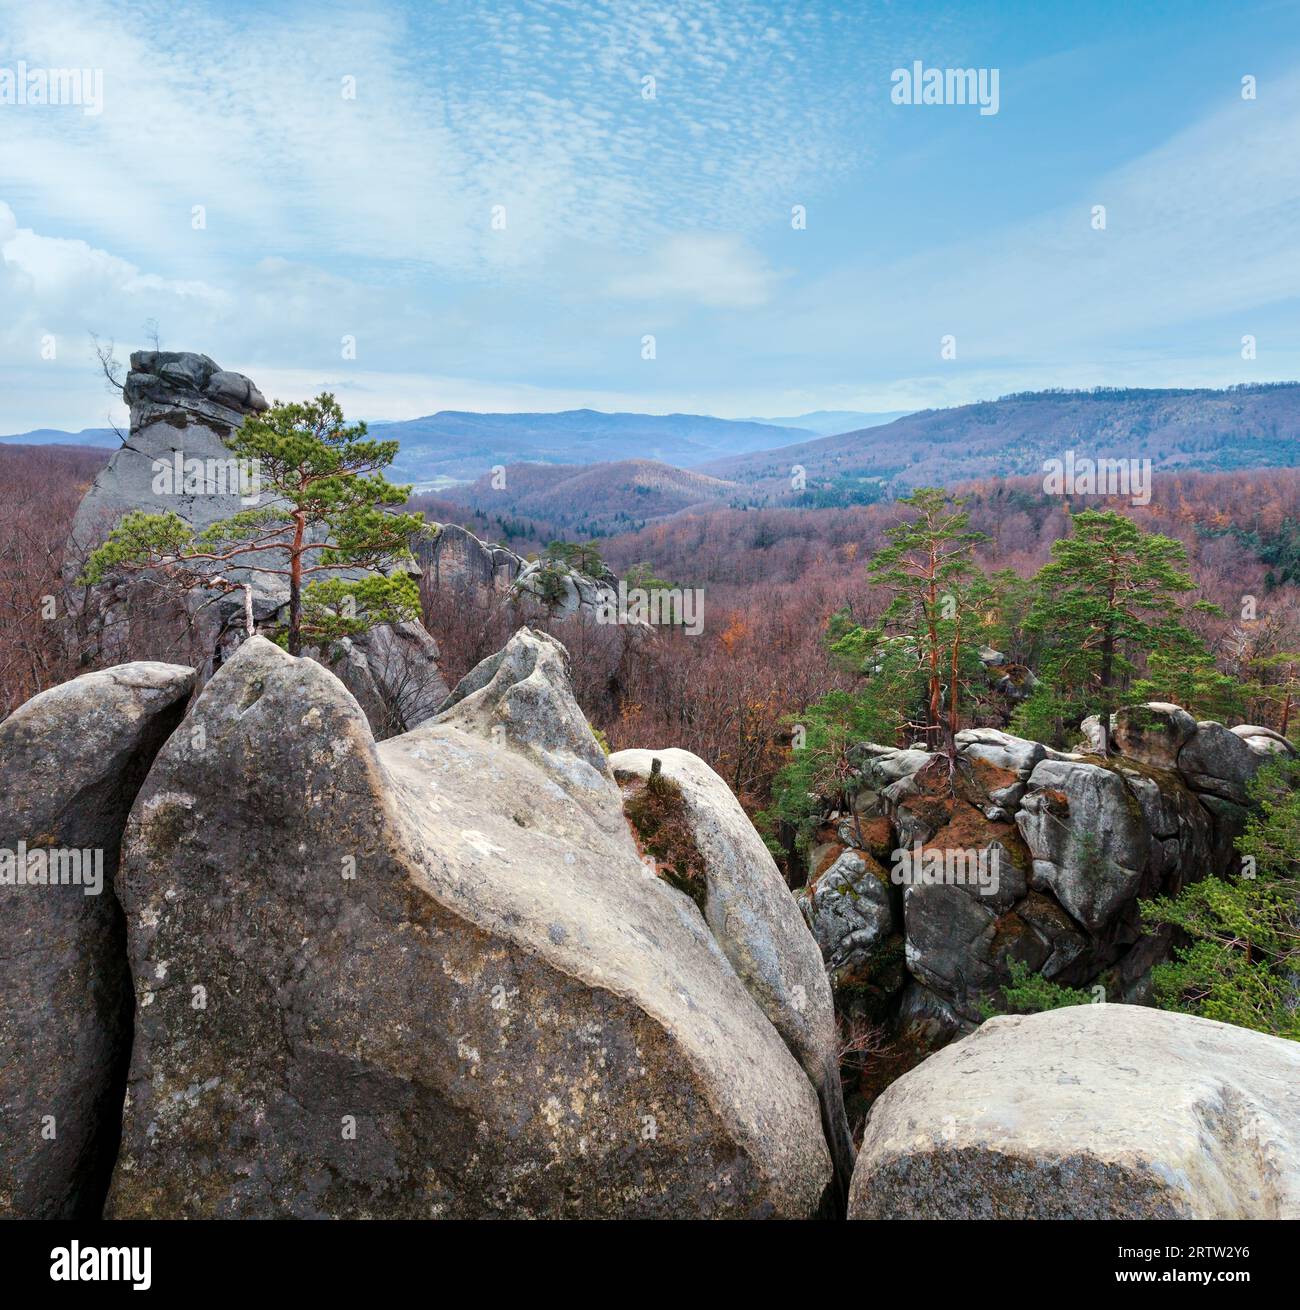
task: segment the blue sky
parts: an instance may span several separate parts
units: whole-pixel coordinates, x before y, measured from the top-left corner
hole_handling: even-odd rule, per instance
[[[397,419],[445,409],[632,409],[741,415],[934,407],[1051,385],[1206,385],[1300,377],[1300,7],[1295,3],[900,3],[592,2],[210,4],[0,0],[0,68],[102,68],[104,111],[0,103],[0,432],[99,425],[120,414],[91,365],[89,333],[139,349],[153,320],[164,348],[202,350],[284,399],[333,388],[353,415]],[[999,109],[891,103],[891,73],[918,60],[928,67],[998,69]],[[1257,98],[1242,99],[1242,77],[1257,79]],[[791,227],[794,205],[806,207],[806,230]],[[1241,358],[1244,335],[1257,339],[1257,358]],[[1092,227],[1093,205],[1106,206],[1106,229]],[[956,337],[956,358],[941,358],[943,337]]]

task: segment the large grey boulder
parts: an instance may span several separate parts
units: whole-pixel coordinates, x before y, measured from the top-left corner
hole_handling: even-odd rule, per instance
[[[114,1217],[161,1216],[811,1216],[820,1210],[832,1177],[815,1090],[691,903],[641,865],[610,770],[573,701],[559,646],[525,630],[484,670],[475,670],[437,721],[378,745],[354,698],[322,667],[253,638],[211,680],[190,712],[193,730],[175,736],[158,758],[132,812],[121,879],[137,998],[136,1031],[120,1155],[107,1210]]]
[[[1119,753],[1139,763],[1166,769],[1176,768],[1180,751],[1197,730],[1196,720],[1184,709],[1171,703],[1151,702],[1145,704],[1121,707],[1112,717],[1112,744]]]
[[[980,1219],[1072,1218],[1257,1219],[1300,1218],[1300,1044],[1186,1015],[1124,1005],[1088,1005],[988,1021],[972,1035],[942,1050],[894,1083],[873,1106],[856,1168],[850,1200],[850,1218]]]
[[[767,848],[731,789],[702,759],[685,750],[670,748],[662,750],[624,750],[611,755],[609,763],[618,782],[646,782],[656,759],[661,763],[663,776],[680,786],[691,836],[703,860],[706,883],[704,919],[734,969],[804,1069],[818,1093],[828,1140],[846,1195],[854,1154],[843,1102],[838,1063],[838,1037],[830,986],[817,947],[804,922],[797,904]]]
[[[194,670],[167,664],[134,663],[80,677],[32,698],[0,723],[0,956],[5,1004],[0,1007],[0,1216],[88,1219],[99,1215],[116,1149],[131,1030],[131,992],[122,915],[113,886],[127,814],[155,755],[184,712],[194,681]],[[16,879],[35,851],[41,853],[56,881],[25,886]]]
[[[1243,739],[1253,752],[1266,758],[1279,755],[1293,756],[1297,753],[1294,745],[1284,736],[1275,730],[1257,725],[1236,725],[1229,730]]]
[[[1092,764],[1048,759],[1036,764],[1015,820],[1033,858],[1033,885],[1049,890],[1079,923],[1094,931],[1101,929],[1119,905],[1136,896],[1148,856],[1151,837],[1135,799],[1117,772]]]
[[[1178,768],[1193,789],[1238,804],[1245,804],[1248,800],[1248,786],[1269,755],[1253,749],[1246,739],[1217,722],[1203,720],[1178,755]]]
[[[417,542],[416,553],[422,567],[425,585],[433,592],[444,590],[457,594],[476,593],[486,598],[505,597],[527,561],[504,546],[484,542],[466,529],[454,524],[443,524]]]

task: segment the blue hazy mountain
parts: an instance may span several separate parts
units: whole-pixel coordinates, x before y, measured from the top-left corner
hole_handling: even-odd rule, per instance
[[[819,410],[797,416],[789,417],[755,417],[746,421],[762,424],[797,429],[824,436],[865,429],[887,424],[914,411],[865,412],[844,410]]]
[[[54,429],[39,429],[17,434],[0,435],[0,442],[8,442],[16,444],[41,445],[56,444],[115,449],[122,443],[114,430],[108,428],[100,429],[96,428],[72,432]]]
[[[474,481],[496,465],[525,462],[565,465],[591,464],[632,459],[647,459],[687,468],[709,461],[771,448],[806,439],[807,429],[687,414],[606,413],[585,409],[552,413],[483,413],[448,411],[400,422],[371,423],[372,432],[385,440],[397,438],[402,445],[393,476],[422,485],[448,481]]]

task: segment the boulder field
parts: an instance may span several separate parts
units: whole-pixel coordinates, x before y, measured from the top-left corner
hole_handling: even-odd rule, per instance
[[[1140,900],[1174,893],[1207,873],[1230,876],[1240,867],[1234,844],[1247,819],[1247,787],[1262,764],[1293,747],[1268,729],[1197,721],[1177,706],[1154,703],[1124,708],[1115,715],[1112,738],[1123,753],[1061,752],[990,728],[959,731],[954,770],[940,754],[870,745],[860,747],[860,786],[850,809],[828,811],[813,845],[808,881],[797,898],[830,973],[839,1009],[908,1030],[928,1049],[974,1029],[999,998],[1017,963],[1060,984],[1092,990],[1109,1001],[1149,1002],[1151,967],[1169,954],[1171,933],[1143,931]],[[929,869],[955,858],[973,865],[966,877],[929,876]]]
[[[107,1210],[109,1216],[810,1217],[822,1211],[833,1176],[815,1089],[688,899],[648,872],[638,856],[607,761],[572,697],[562,647],[527,628],[465,679],[435,721],[378,745],[355,701],[328,671],[254,638],[204,688],[183,731],[161,751],[131,813],[119,882],[138,1006],[121,1146]]]
[[[1068,755],[985,730],[964,734],[954,787],[926,752],[868,748],[855,810],[829,821],[812,887],[795,898],[727,785],[695,755],[672,749],[604,754],[573,696],[564,647],[527,627],[463,678],[432,720],[380,742],[358,700],[330,670],[255,636],[239,645],[199,690],[191,668],[126,663],[44,692],[0,723],[0,983],[25,1003],[0,1010],[0,1215],[31,1217],[827,1217],[1134,1216],[1296,1217],[1300,1212],[1300,1046],[1138,1004],[1098,1004],[986,1022],[897,1080],[875,1101],[855,1167],[840,1084],[832,982],[851,1004],[867,996],[887,945],[902,1016],[948,1039],[976,1026],[975,1007],[1010,958],[1065,978],[1104,971],[1136,981],[1153,948],[1133,932],[1133,901],[1232,854],[1220,825],[1237,820],[1255,762],[1288,747],[1265,731],[1186,723],[1167,707],[1146,707],[1117,733],[1130,756]],[[999,851],[997,887],[898,886],[880,876],[892,845]],[[672,798],[689,877],[679,880],[642,846],[635,800],[651,785]],[[50,876],[58,851],[92,857],[76,878]]]

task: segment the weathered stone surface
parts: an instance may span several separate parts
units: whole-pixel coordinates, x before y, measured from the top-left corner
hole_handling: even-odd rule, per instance
[[[329,650],[313,653],[318,660],[336,674],[361,705],[378,739],[382,740],[417,726],[434,716],[450,694],[438,665],[440,652],[436,641],[419,622],[378,625],[362,634],[335,642]]]
[[[222,369],[206,355],[189,352],[140,351],[130,355],[130,370],[123,388],[124,399],[131,408],[131,427],[137,429],[159,421],[181,426],[196,419],[205,425],[230,430],[238,427],[245,414],[267,410],[268,404],[254,384],[242,375]]]
[[[523,632],[485,669],[473,670],[437,721],[378,745],[353,698],[321,667],[254,638],[216,674],[190,712],[206,743],[178,733],[159,756],[131,815],[121,878],[137,997],[136,1032],[120,1156],[108,1207],[113,1216],[810,1216],[822,1205],[832,1173],[813,1087],[689,900],[643,870],[606,762],[572,700],[558,644]]]
[[[1248,787],[1266,757],[1253,750],[1243,738],[1217,722],[1203,720],[1178,755],[1178,767],[1192,788],[1242,805],[1248,801]]]
[[[1119,905],[1136,895],[1149,852],[1150,836],[1135,798],[1115,772],[1093,764],[1043,760],[1035,768],[1015,820],[1033,857],[1033,886],[1049,889],[1076,920],[1093,931],[1099,930]]]
[[[833,977],[845,970],[855,970],[868,963],[874,954],[899,927],[896,906],[897,896],[891,893],[887,872],[867,853],[846,849],[816,879],[799,903],[828,971]]]
[[[446,590],[456,593],[479,593],[486,596],[505,596],[527,561],[504,546],[486,543],[464,528],[453,524],[444,524],[417,542],[416,552],[424,572],[425,585],[433,591]]]
[[[818,1093],[829,1145],[846,1194],[854,1153],[843,1102],[838,1065],[838,1037],[830,987],[817,947],[804,923],[797,904],[769,851],[730,788],[703,760],[688,751],[672,748],[660,750],[626,750],[610,755],[609,763],[617,781],[649,779],[653,760],[660,760],[663,775],[680,787],[693,840],[704,862],[707,885],[704,918],[734,969],[800,1063]]]
[[[525,618],[569,619],[580,616],[594,617],[602,603],[617,603],[617,577],[607,568],[600,569],[597,577],[588,576],[557,560],[529,560],[503,546],[482,541],[470,531],[453,524],[443,524],[416,544],[416,553],[423,570],[423,585],[428,596],[443,590],[481,604],[510,603],[519,606]],[[642,633],[647,626],[639,622],[628,625],[629,633]]]
[[[1048,1218],[1300,1218],[1300,1044],[1185,1015],[1123,1005],[1087,1005],[1020,1017],[999,1017],[930,1058],[891,1086],[872,1109],[855,1172],[850,1203],[850,1218],[999,1219]]]
[[[1257,754],[1264,756],[1284,755],[1293,756],[1297,753],[1293,744],[1280,733],[1272,729],[1255,725],[1236,725],[1229,730],[1239,737]]]
[[[1113,715],[1112,738],[1114,748],[1121,754],[1138,762],[1160,768],[1173,769],[1177,764],[1179,752],[1197,729],[1196,721],[1186,710],[1169,703],[1152,702],[1141,705],[1123,707]]]
[[[85,550],[98,545],[124,514],[135,509],[150,513],[175,512],[198,530],[247,508],[236,489],[228,494],[164,494],[155,489],[156,459],[173,464],[176,458],[228,461],[231,455],[224,441],[248,414],[267,409],[266,401],[247,378],[223,371],[208,357],[191,353],[141,352],[134,353],[123,394],[131,408],[131,428],[125,442],[96,477],[76,513],[71,539]],[[214,392],[211,379],[220,379]]]
[[[0,959],[6,1003],[0,1007],[0,1215],[45,1218],[98,1218],[116,1149],[131,1030],[131,992],[121,911],[113,887],[123,830],[133,800],[158,749],[180,719],[194,682],[194,670],[173,665],[136,663],[86,675],[36,696],[0,723],[0,849],[16,859],[20,842],[30,851],[74,851],[99,853],[100,892],[87,896],[85,884],[23,885],[0,873]]]

